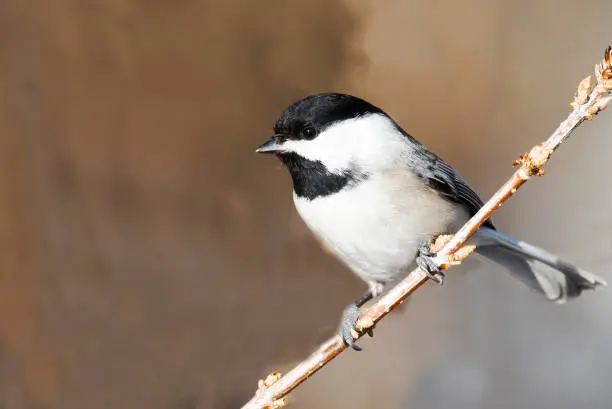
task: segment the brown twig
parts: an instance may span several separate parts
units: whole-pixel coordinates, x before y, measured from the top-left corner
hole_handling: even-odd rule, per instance
[[[552,154],[584,120],[589,120],[600,111],[606,108],[611,99],[612,83],[612,49],[610,45],[605,49],[604,60],[595,67],[596,84],[593,89],[591,76],[582,80],[571,104],[572,110],[566,119],[545,142],[537,145],[513,164],[519,167],[511,177],[454,236],[443,236],[444,240],[434,244],[433,248],[441,248],[436,255],[435,260],[441,268],[446,269],[461,262],[474,249],[463,245],[491,215],[527,181],[533,176],[541,176],[545,173],[542,168]],[[286,396],[294,389],[342,352],[346,347],[338,335],[324,343],[311,355],[282,377],[277,371],[260,381],[255,396],[241,409],[275,409],[286,405]],[[418,268],[365,311],[363,311],[356,325],[362,334],[356,334],[358,339],[365,331],[373,326],[401,303],[413,292],[428,280],[427,274]]]

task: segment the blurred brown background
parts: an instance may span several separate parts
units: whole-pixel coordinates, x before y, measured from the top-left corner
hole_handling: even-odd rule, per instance
[[[275,368],[286,369],[334,332],[343,307],[364,289],[362,284],[317,247],[293,209],[288,175],[273,158],[256,156],[252,150],[270,134],[273,122],[285,105],[310,92],[337,90],[358,94],[385,108],[414,135],[458,167],[485,199],[509,174],[512,159],[548,134],[564,116],[575,86],[599,58],[611,38],[612,1],[541,1],[311,0],[307,2],[176,0],[5,0],[0,7],[0,409],[237,408],[254,392],[257,380]],[[292,407],[301,408],[610,408],[609,369],[612,365],[611,290],[596,292],[566,306],[549,305],[493,267],[471,262],[441,288],[418,291],[406,308],[379,325],[375,341],[363,341],[364,353],[346,353],[292,395]],[[583,126],[552,160],[547,177],[529,185],[495,216],[497,226],[610,279],[612,236],[610,163],[612,114],[607,113]]]

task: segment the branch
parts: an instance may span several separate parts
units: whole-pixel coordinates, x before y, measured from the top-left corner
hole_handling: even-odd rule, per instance
[[[510,178],[454,236],[445,236],[445,242],[438,240],[431,249],[439,248],[434,260],[441,268],[445,269],[458,264],[471,253],[473,247],[467,246],[463,247],[466,242],[490,216],[526,182],[533,176],[541,176],[545,173],[542,168],[554,152],[584,120],[589,120],[595,115],[606,108],[612,97],[612,46],[608,46],[605,51],[603,61],[595,66],[595,88],[591,75],[580,82],[573,101],[570,105],[573,109],[567,117],[546,141],[533,147],[530,152],[523,155],[513,164],[519,167]],[[347,348],[339,336],[335,336],[324,343],[312,354],[284,376],[277,372],[272,373],[264,380],[260,380],[255,395],[242,409],[275,409],[286,405],[286,396],[299,385]],[[361,334],[354,333],[356,339],[360,337],[428,280],[427,274],[418,268],[361,314],[356,325]]]

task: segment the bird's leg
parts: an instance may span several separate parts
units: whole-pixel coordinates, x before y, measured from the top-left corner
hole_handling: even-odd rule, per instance
[[[432,280],[442,285],[444,280],[444,274],[437,264],[434,260],[435,253],[431,251],[431,246],[435,237],[433,240],[425,241],[420,244],[417,251],[416,263],[428,276]]]
[[[348,306],[343,312],[340,330],[340,335],[344,343],[356,351],[361,351],[362,349],[358,346],[356,344],[352,334],[354,332],[358,332],[356,328],[356,324],[360,314],[360,307],[381,293],[383,288],[383,284],[376,282],[368,282],[369,288],[364,294],[364,295]],[[366,332],[370,337],[373,337],[373,328],[369,328]]]

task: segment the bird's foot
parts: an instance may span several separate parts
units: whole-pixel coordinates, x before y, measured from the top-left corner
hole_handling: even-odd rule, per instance
[[[416,262],[419,267],[427,274],[430,279],[441,285],[443,284],[444,278],[445,276],[441,269],[434,260],[435,253],[431,251],[431,241],[426,241],[421,243],[418,249],[417,253]]]
[[[344,310],[340,327],[340,336],[344,344],[357,351],[361,351],[363,349],[356,345],[356,339],[361,335],[362,331],[372,337],[373,337],[373,327],[368,327],[365,331],[357,329],[357,322],[360,316],[360,310],[357,304],[353,303]]]

